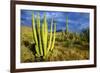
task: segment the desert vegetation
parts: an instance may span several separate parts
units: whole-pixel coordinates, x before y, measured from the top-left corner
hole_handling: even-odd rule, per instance
[[[62,61],[66,60],[64,61],[75,60],[84,60],[89,59],[89,28],[86,28],[84,29],[80,32],[70,32],[69,30],[68,21],[68,17],[66,17],[66,30],[64,31],[56,31],[56,22],[54,22],[54,18],[52,18],[50,26],[50,31],[48,31],[48,24],[45,12],[44,14],[44,18],[42,24],[40,21],[40,16],[38,12],[36,19],[35,17],[34,19],[34,12],[32,15],[32,27],[26,26],[21,25],[21,62],[25,62],[23,63],[30,62],[35,62],[52,61]],[[42,25],[42,26],[39,25],[43,24]]]

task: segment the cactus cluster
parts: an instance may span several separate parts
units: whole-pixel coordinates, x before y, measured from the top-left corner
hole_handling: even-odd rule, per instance
[[[33,39],[35,43],[35,48],[34,48],[36,52],[35,56],[38,57],[43,57],[43,59],[46,59],[48,55],[49,52],[53,50],[55,41],[56,28],[56,24],[53,22],[53,17],[51,21],[50,32],[49,31],[50,36],[48,38],[48,23],[47,22],[46,13],[44,13],[43,23],[41,24],[40,19],[39,11],[36,17],[36,18],[35,20],[34,13],[32,15],[32,25]],[[54,33],[53,30],[53,24],[54,26]],[[39,25],[43,25],[41,26]]]

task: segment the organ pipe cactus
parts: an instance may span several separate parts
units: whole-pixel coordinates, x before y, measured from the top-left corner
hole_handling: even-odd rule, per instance
[[[41,57],[45,60],[47,57],[49,52],[53,50],[55,41],[56,28],[56,24],[54,22],[53,24],[53,19],[52,17],[50,28],[50,32],[48,32],[48,25],[46,15],[44,12],[44,17],[43,22],[41,27],[40,24],[41,26],[40,20],[40,16],[38,12],[36,19],[36,21],[35,23],[34,12],[32,15],[32,25],[33,39],[35,43],[35,48],[34,48],[36,52],[35,56],[37,57]],[[52,32],[53,28],[52,29],[53,26],[54,24],[54,33]],[[50,35],[48,38],[48,34],[50,34]]]

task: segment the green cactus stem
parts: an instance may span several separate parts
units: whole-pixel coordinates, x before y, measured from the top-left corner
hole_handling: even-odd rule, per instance
[[[55,36],[56,32],[56,23],[54,23],[54,30],[53,39],[51,47],[51,51],[52,51],[54,47],[55,40],[56,34]]]
[[[42,42],[41,37],[41,35],[40,30],[41,32],[40,25],[40,16],[38,11],[36,22],[37,22],[36,28],[37,30],[37,32],[38,44],[40,52],[40,55],[43,56],[42,44],[41,40]]]
[[[46,14],[44,12],[44,23],[43,21],[44,27],[44,37],[42,38],[43,40],[44,46],[43,44],[44,48],[44,56],[46,56],[47,52],[47,41],[48,29],[47,25]]]
[[[48,52],[47,50],[48,53],[51,47],[52,41],[52,32],[53,22],[53,18],[52,18],[50,30],[50,38],[48,44],[48,50],[47,48]]]
[[[39,51],[38,42],[36,30],[35,24],[34,13],[32,15],[32,27],[33,35],[33,39],[35,42],[35,47],[36,53],[39,57],[40,54]]]

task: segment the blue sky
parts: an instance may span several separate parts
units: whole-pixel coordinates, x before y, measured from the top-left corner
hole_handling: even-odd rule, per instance
[[[35,19],[38,12],[40,13],[40,19],[42,23],[43,19],[43,14],[46,13],[47,20],[48,24],[48,29],[50,26],[50,25],[52,17],[53,17],[55,22],[56,22],[57,28],[57,30],[65,30],[66,28],[66,18],[68,15],[68,27],[69,31],[74,32],[79,32],[83,29],[89,27],[89,13],[84,13],[80,12],[82,13],[78,12],[62,12],[48,11],[43,11],[29,10],[21,10],[21,25],[30,26],[32,26],[32,20],[31,22],[32,18],[32,14],[34,11]]]

